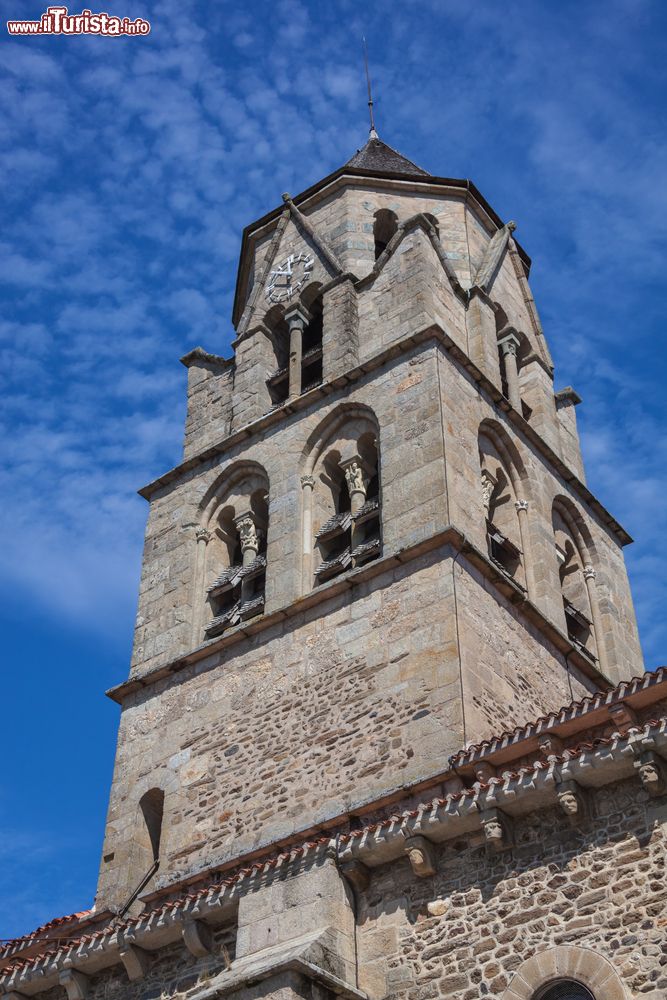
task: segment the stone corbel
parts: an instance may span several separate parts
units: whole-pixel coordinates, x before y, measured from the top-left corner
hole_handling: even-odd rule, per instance
[[[634,762],[634,766],[637,770],[641,784],[651,797],[662,795],[667,789],[667,781],[665,765],[661,758],[651,750],[642,753]]]
[[[573,779],[559,782],[556,787],[556,792],[560,809],[567,818],[571,825],[577,825],[585,821],[589,815],[587,796],[583,788]]]
[[[508,816],[496,807],[489,809],[485,809],[481,814],[481,821],[486,845],[489,852],[498,853],[511,849],[513,845],[513,835],[511,822]]]
[[[496,769],[491,764],[486,761],[480,761],[473,764],[476,781],[485,784],[489,782],[491,778],[495,778],[497,774]]]
[[[435,854],[434,845],[423,836],[418,835],[407,838],[405,843],[404,851],[409,860],[414,874],[420,877],[427,877],[435,874],[437,869]]]
[[[212,952],[213,946],[213,935],[210,927],[201,920],[190,919],[183,922],[182,934],[184,942],[188,950],[193,956],[202,958],[208,956]]]
[[[119,941],[119,951],[122,963],[124,967],[129,980],[133,982],[142,980],[147,975],[149,964],[149,955],[145,950],[131,943],[123,941]]]
[[[620,733],[625,734],[629,728],[638,725],[638,721],[636,713],[632,708],[623,702],[619,702],[609,706],[608,711],[612,721]]]
[[[444,784],[444,790],[445,796],[457,796],[465,787],[463,780],[457,775],[447,778]]]
[[[548,757],[560,755],[563,749],[563,743],[561,739],[553,734],[549,733],[545,733],[538,738],[540,752],[543,756]]]
[[[59,975],[59,983],[66,988],[68,1000],[86,1000],[89,990],[89,978],[85,975],[72,968],[66,968],[61,971]]]
[[[342,874],[357,891],[365,891],[369,885],[370,879],[370,873],[368,868],[360,861],[354,859],[340,864],[339,869]]]
[[[117,940],[121,960],[129,980],[133,982],[142,980],[147,974],[149,963],[149,956],[146,951],[135,944],[135,931],[131,928],[118,931]]]

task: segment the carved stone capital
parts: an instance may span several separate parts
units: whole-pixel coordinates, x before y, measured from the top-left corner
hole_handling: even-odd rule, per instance
[[[284,316],[285,320],[288,324],[291,333],[293,328],[302,329],[307,325],[311,318],[310,313],[306,310],[304,306],[299,303],[295,303],[286,310]]]
[[[195,534],[197,543],[201,542],[204,544],[208,544],[212,537],[212,533],[206,528],[202,526],[200,526],[195,529]]]
[[[556,792],[560,809],[568,819],[571,824],[575,825],[585,820],[588,816],[588,806],[585,792],[577,782],[573,780],[567,780],[560,783],[556,786]]]
[[[518,349],[520,345],[520,340],[514,331],[510,332],[508,328],[507,334],[498,340],[498,345],[504,356],[512,355],[516,357]]]
[[[250,512],[245,512],[237,517],[234,522],[238,532],[242,551],[244,553],[249,549],[257,552],[259,549],[259,537],[254,515]]]
[[[527,511],[529,506],[528,501],[523,499],[515,500],[515,507],[518,512]]]
[[[435,874],[437,869],[434,847],[432,843],[422,836],[419,835],[408,838],[405,843],[404,851],[410,862],[414,874],[420,877],[427,877]]]
[[[315,484],[315,478],[310,475],[305,475],[300,477],[300,482],[303,489],[309,488],[313,488]]]
[[[596,579],[596,571],[592,565],[586,564],[583,568],[583,574],[585,579]]]

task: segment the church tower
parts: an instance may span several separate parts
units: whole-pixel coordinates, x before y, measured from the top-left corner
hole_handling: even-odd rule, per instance
[[[95,907],[0,946],[0,993],[12,1000],[153,1000],[187,995],[188,1000],[390,1000],[658,1000],[667,996],[664,937],[667,806],[667,668],[644,674],[622,549],[630,537],[586,487],[576,423],[574,388],[554,388],[553,367],[529,284],[530,258],[472,182],[431,175],[382,142],[374,132],[347,164],[244,229],[233,317],[236,332],[231,359],[197,348],[181,359],[188,371],[188,406],[183,461],[140,492],[150,504],[130,677],[109,694],[123,709]]]
[[[233,318],[236,335],[230,360],[197,348],[181,360],[189,372],[184,461],[140,492],[150,502],[131,677],[111,694],[123,709],[98,896],[101,907],[121,907],[160,859],[145,888],[173,885],[289,838],[326,828],[342,815],[361,816],[394,796],[438,779],[457,750],[640,672],[640,650],[622,550],[629,537],[585,486],[575,415],[576,391],[554,391],[552,363],[528,281],[530,260],[515,238],[515,224],[502,222],[471,182],[432,176],[374,136],[344,167],[247,227],[243,235]]]

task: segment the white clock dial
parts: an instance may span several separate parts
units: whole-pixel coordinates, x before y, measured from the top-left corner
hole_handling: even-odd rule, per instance
[[[312,272],[314,264],[313,258],[309,254],[301,253],[297,255],[291,254],[282,264],[275,267],[271,270],[266,286],[266,296],[269,301],[276,303],[290,300],[302,287]]]

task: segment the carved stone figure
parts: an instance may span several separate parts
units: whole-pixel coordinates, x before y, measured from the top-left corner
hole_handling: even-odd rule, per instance
[[[482,496],[484,508],[489,512],[491,498],[498,481],[488,470],[483,469],[481,473]]]
[[[354,461],[345,466],[344,472],[348,488],[350,495],[355,492],[362,492],[365,496],[366,488],[364,481],[363,470],[358,462]]]
[[[236,521],[236,525],[239,535],[242,551],[244,552],[248,549],[252,549],[258,552],[259,544],[259,539],[256,525],[252,516],[248,514],[241,517]]]

